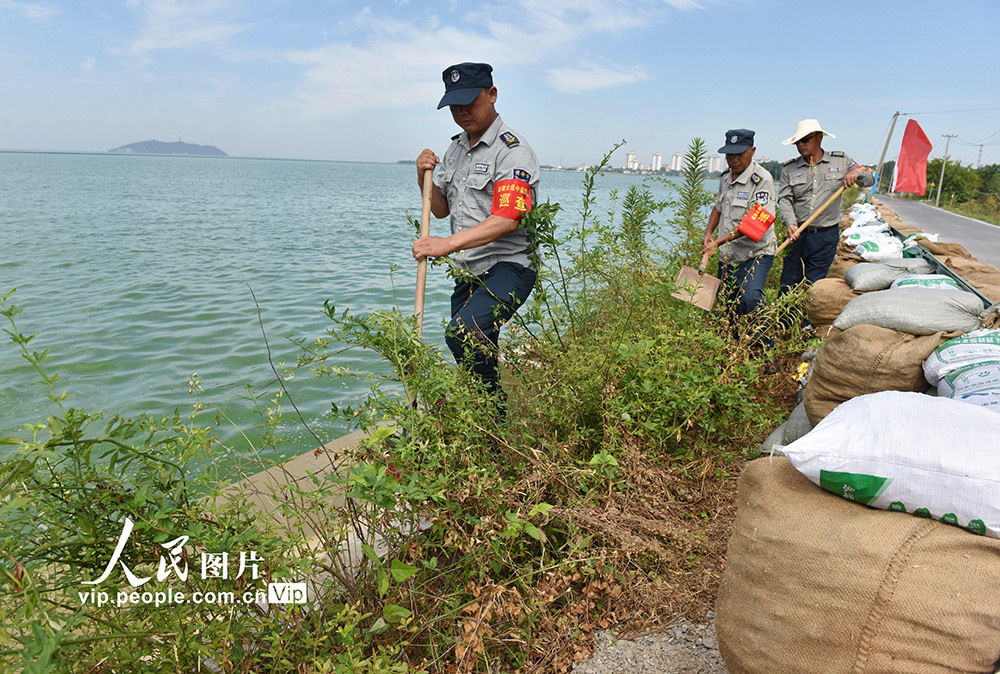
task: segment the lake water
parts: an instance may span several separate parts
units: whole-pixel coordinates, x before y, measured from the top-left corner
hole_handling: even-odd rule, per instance
[[[269,392],[275,390],[248,283],[256,294],[275,361],[294,362],[297,349],[287,339],[322,336],[330,323],[322,311],[324,300],[361,312],[394,306],[412,312],[415,264],[409,252],[412,235],[404,210],[419,218],[420,200],[413,166],[334,162],[101,155],[0,153],[0,294],[18,288],[10,302],[27,306],[17,320],[22,334],[38,333],[33,349],[52,348],[48,371],[60,373],[59,390],[67,390],[69,406],[128,415],[191,410],[188,379],[197,372],[205,389],[203,400],[222,406],[234,424],[223,423],[218,431],[236,453],[248,449],[240,430],[253,436],[251,406],[244,398],[249,384]],[[0,346],[0,435],[25,435],[21,425],[43,419],[53,411],[41,383],[5,336]],[[347,430],[330,420],[330,404],[355,405],[367,389],[367,382],[318,380],[301,371],[288,385],[296,404],[324,440],[337,437]],[[577,221],[583,173],[544,171],[539,196],[562,204],[561,227]],[[447,315],[450,284],[441,268],[429,269],[424,330],[428,341],[442,343],[441,322]],[[283,429],[291,438],[284,455],[305,452],[316,444],[289,414]],[[599,179],[599,214],[607,209],[609,192],[643,180],[639,177],[611,174]],[[344,353],[336,364],[369,371],[379,366],[365,353]],[[651,183],[659,199],[674,194],[661,183]],[[432,234],[447,234],[447,221],[432,221]]]

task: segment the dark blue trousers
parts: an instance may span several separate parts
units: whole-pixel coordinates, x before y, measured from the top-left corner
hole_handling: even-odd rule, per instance
[[[536,278],[536,271],[514,262],[499,262],[481,276],[456,280],[455,288],[451,298],[452,317],[445,334],[447,344],[458,363],[467,367],[482,380],[488,390],[502,395],[497,354],[500,327],[509,319],[524,302],[533,288]]]
[[[737,264],[727,263],[720,263],[720,273],[723,286],[723,293],[730,322],[735,326],[736,319],[741,316],[753,314],[763,300],[765,283],[774,259],[774,255],[761,255]],[[773,346],[773,341],[767,334],[768,325],[756,324],[754,332],[758,334],[759,343],[766,348]]]
[[[839,240],[839,227],[834,226],[823,229],[805,232],[787,248],[780,279],[782,289],[795,285],[805,279],[811,284],[825,277],[834,258]]]

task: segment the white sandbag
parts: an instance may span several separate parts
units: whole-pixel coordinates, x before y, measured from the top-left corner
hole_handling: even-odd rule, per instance
[[[947,275],[939,274],[907,274],[898,278],[892,282],[890,288],[918,287],[930,289],[954,289],[965,290],[956,281]]]
[[[940,235],[937,233],[918,232],[907,235],[907,239],[925,239],[931,242],[938,242]]]
[[[846,330],[856,325],[869,324],[915,335],[927,335],[942,331],[970,332],[979,328],[984,310],[982,301],[974,294],[959,290],[929,290],[921,288],[899,288],[866,293],[850,301],[833,323],[838,330]]]
[[[1000,360],[984,360],[953,369],[938,380],[938,395],[953,398],[960,398],[974,394],[994,392],[1000,393]]]
[[[889,259],[897,259],[903,257],[903,247],[901,242],[893,237],[886,236],[878,238],[873,237],[867,240],[862,241],[853,251],[868,261],[879,261]]]
[[[801,473],[820,486],[846,499],[877,508],[915,514],[966,528],[972,532],[1000,538],[1000,453],[995,450],[1000,433],[1000,415],[978,406],[951,399],[897,391],[886,391],[853,398],[840,405],[807,434],[781,451]]]
[[[885,224],[884,220],[876,212],[864,211],[851,216],[853,222],[853,226],[867,226],[869,223],[876,224],[880,223],[881,225]]]
[[[865,225],[853,225],[841,231],[840,237],[846,239],[850,242],[858,239],[859,236],[862,239],[874,237],[881,234],[889,237],[889,228],[888,224],[882,221],[873,221]]]
[[[1000,392],[989,392],[969,395],[954,399],[961,402],[978,406],[983,408],[1000,414]]]
[[[867,292],[886,289],[897,279],[907,274],[907,271],[884,264],[878,263],[866,262],[856,264],[845,271],[844,278],[854,292]]]
[[[924,376],[932,386],[936,386],[940,378],[961,367],[985,360],[1000,360],[1000,329],[984,329],[974,331],[943,342],[923,363]]]

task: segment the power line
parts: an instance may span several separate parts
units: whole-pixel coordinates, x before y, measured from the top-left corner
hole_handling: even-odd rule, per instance
[[[965,109],[951,110],[926,111],[914,112],[904,112],[898,113],[903,116],[910,116],[920,114],[944,114],[968,112],[991,111],[1000,110],[1000,107],[993,107],[991,108]]]

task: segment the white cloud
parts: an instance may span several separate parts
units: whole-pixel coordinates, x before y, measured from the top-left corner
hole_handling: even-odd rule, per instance
[[[489,62],[497,68],[555,66],[548,71],[548,80],[560,92],[581,92],[650,79],[640,68],[627,65],[578,66],[579,54],[606,39],[618,39],[630,30],[646,27],[666,3],[682,9],[700,7],[696,0],[628,0],[612,3],[601,0],[516,0],[499,13],[494,9],[477,9],[469,13],[451,12],[445,17],[431,16],[412,21],[378,16],[367,6],[338,24],[339,33],[350,36],[350,41],[336,42],[316,49],[285,52],[284,59],[304,67],[305,81],[292,103],[304,118],[322,118],[353,110],[424,106],[441,94],[440,71],[447,64],[470,59]],[[568,59],[574,59],[571,66],[557,67]]]
[[[86,57],[80,64],[80,68],[86,70],[92,70],[96,65],[96,60],[92,57]]]
[[[48,5],[40,3],[35,3],[19,2],[15,0],[0,0],[0,10],[9,10],[21,14],[24,18],[34,21],[40,21],[48,19],[55,14],[56,10]]]
[[[568,67],[551,69],[547,71],[547,80],[552,87],[563,93],[579,93],[635,83],[648,80],[649,76],[637,68],[630,71],[621,71],[598,65],[592,65],[583,67]]]
[[[128,51],[134,55],[144,55],[151,52],[185,49],[213,43],[246,30],[249,26],[236,21],[237,11],[233,3],[226,0],[128,0],[127,4],[141,13],[144,20],[137,37],[129,42]]]

